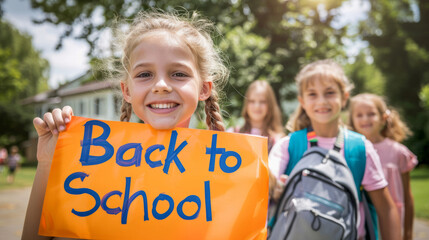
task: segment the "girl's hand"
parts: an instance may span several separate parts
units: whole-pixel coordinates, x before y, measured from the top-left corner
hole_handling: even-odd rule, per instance
[[[33,119],[33,123],[38,135],[37,159],[39,163],[51,163],[52,161],[56,145],[58,138],[59,132],[66,130],[66,124],[70,121],[73,114],[72,108],[69,106],[65,106],[62,110],[58,108],[54,109],[52,112],[48,112],[44,114],[43,119],[37,117]]]
[[[282,175],[281,175],[279,179],[278,178],[274,188],[273,195],[273,200],[277,202],[281,197],[283,193],[288,176],[284,174]]]

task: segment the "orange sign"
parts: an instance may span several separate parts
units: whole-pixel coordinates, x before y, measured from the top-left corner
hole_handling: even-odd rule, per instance
[[[65,132],[60,133],[55,152],[43,206],[39,235],[91,239],[262,239],[266,239],[265,229],[268,201],[267,139],[262,137],[214,131],[179,128],[171,130],[156,130],[145,124],[104,121],[78,117],[73,117]]]

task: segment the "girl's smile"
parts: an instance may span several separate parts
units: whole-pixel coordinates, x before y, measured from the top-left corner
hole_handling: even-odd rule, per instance
[[[170,102],[166,101],[167,102],[149,103],[148,106],[152,112],[160,114],[165,113],[169,113],[175,111],[179,106],[179,104],[174,102]]]

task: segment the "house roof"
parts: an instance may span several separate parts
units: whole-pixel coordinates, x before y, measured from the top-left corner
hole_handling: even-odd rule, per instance
[[[76,82],[83,82],[86,78],[89,73],[89,71],[80,77],[61,86],[56,89],[49,90],[38,94],[34,96],[24,99],[21,102],[22,105],[25,105],[37,103],[61,103],[61,98],[69,96],[82,94],[84,93],[93,92],[106,89],[116,89],[119,87],[119,83],[111,81],[95,81],[87,83],[82,85],[78,84],[75,86]]]

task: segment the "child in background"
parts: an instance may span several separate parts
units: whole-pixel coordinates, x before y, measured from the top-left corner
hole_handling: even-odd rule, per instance
[[[8,173],[7,182],[9,183],[13,183],[14,181],[17,168],[20,166],[21,157],[19,153],[19,150],[17,146],[12,146],[10,150],[10,153],[7,157],[7,163],[9,171]]]
[[[269,152],[276,141],[284,136],[280,109],[276,101],[274,91],[268,82],[260,80],[257,80],[250,84],[246,92],[242,112],[242,116],[245,121],[244,125],[241,128],[237,127],[227,131],[232,131],[242,133],[264,136],[268,137],[268,150]]]
[[[227,130],[233,132],[243,133],[264,136],[268,137],[268,152],[270,152],[276,141],[284,136],[280,109],[277,103],[273,89],[267,81],[257,80],[252,82],[247,89],[242,110],[242,117],[244,118],[245,122],[241,128],[237,127],[229,129]],[[275,208],[275,204],[269,204],[268,219],[273,215]],[[275,191],[274,185],[271,183],[269,190],[269,196],[273,196]],[[269,173],[270,183],[276,180],[275,176],[270,171]]]
[[[316,135],[318,146],[327,149],[332,149],[341,125],[340,114],[347,102],[351,85],[340,65],[331,60],[320,60],[307,65],[300,71],[296,78],[298,90],[298,95],[299,105],[287,125],[287,130],[292,132],[307,128],[312,127]],[[391,197],[387,188],[387,182],[384,177],[379,158],[372,145],[368,140],[365,140],[366,158],[366,166],[363,178],[361,184],[368,193],[375,207],[379,220],[382,239],[400,239],[399,217]],[[289,135],[279,140],[273,148],[269,156],[269,168],[278,179],[285,178],[284,174],[289,162]],[[359,208],[361,222],[358,226],[358,233],[359,239],[365,239],[364,214],[363,205],[361,201]],[[345,153],[342,145],[341,154]]]
[[[3,147],[1,147],[0,150],[0,175],[3,171],[3,169],[7,159],[8,155],[7,149]]]
[[[400,143],[405,139],[410,132],[407,126],[400,118],[399,114],[394,110],[388,108],[384,100],[379,96],[372,94],[364,93],[351,98],[350,107],[349,125],[354,130],[362,134],[373,143],[374,147],[379,155],[385,176],[389,184],[388,188],[400,215],[404,233],[403,239],[412,239],[414,211],[414,207],[413,198],[410,186],[410,172],[418,163],[416,156],[405,146]]]
[[[205,101],[206,121],[209,129],[214,130],[224,131],[224,126],[220,112],[215,85],[220,81],[227,80],[228,72],[215,48],[209,32],[214,26],[208,21],[201,19],[195,14],[189,19],[183,19],[171,14],[143,12],[136,18],[125,39],[123,49],[123,54],[120,66],[122,75],[120,83],[123,95],[123,99],[121,121],[129,121],[132,111],[144,122],[156,129],[171,129],[177,127],[188,127],[192,115],[195,111],[199,101]],[[37,153],[38,165],[25,220],[22,239],[51,239],[47,237],[38,236],[38,231],[44,197],[50,169],[59,132],[64,131],[73,114],[72,109],[68,105],[62,109],[55,109],[51,112],[45,113],[43,119],[36,117],[33,122],[39,137]]]

